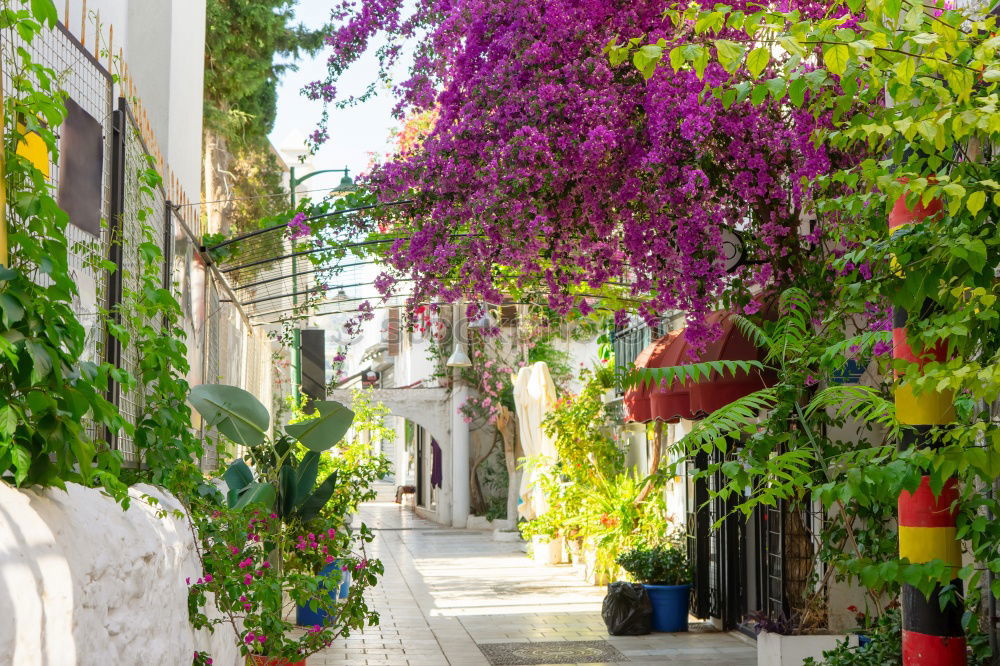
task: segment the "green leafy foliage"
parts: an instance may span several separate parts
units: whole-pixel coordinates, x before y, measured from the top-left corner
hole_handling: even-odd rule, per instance
[[[355,416],[352,410],[334,401],[318,401],[314,403],[317,414],[307,421],[285,426],[286,433],[294,438],[312,451],[320,452],[328,449],[340,441],[352,425]]]
[[[310,417],[285,427],[286,434],[271,442],[266,434],[270,421],[269,412],[253,395],[237,387],[222,385],[201,385],[191,390],[190,400],[209,426],[214,426],[234,443],[247,447],[258,468],[256,473],[241,459],[234,461],[222,476],[228,485],[227,500],[231,508],[239,509],[252,505],[263,506],[277,515],[280,520],[306,522],[313,520],[332,497],[337,484],[337,472],[331,472],[320,484],[316,484],[320,461],[320,453],[338,444],[354,422],[354,411],[334,401],[318,401],[314,403],[316,410]],[[307,449],[301,457],[297,455],[290,436]]]
[[[269,411],[252,394],[238,387],[225,385],[205,385],[196,386],[191,390],[189,400],[202,416],[208,426],[217,428],[219,432],[237,444],[244,446],[258,446],[264,441],[270,421]]]
[[[686,549],[676,544],[659,544],[651,547],[641,546],[622,553],[615,560],[629,575],[634,581],[647,584],[666,585],[682,585],[691,583],[693,576],[692,568],[687,557]]]
[[[865,645],[853,645],[846,639],[832,650],[824,651],[822,659],[818,660],[811,657],[806,658],[803,666],[897,666],[902,664],[901,627],[901,615],[899,609],[889,609],[880,616],[873,625],[862,630],[861,634],[868,639]]]
[[[181,310],[171,293],[162,287],[163,259],[149,221],[152,189],[159,183],[159,175],[148,166],[126,176],[138,186],[132,191],[138,219],[138,234],[128,239],[112,238],[113,243],[131,242],[137,248],[138,264],[124,287],[120,304],[111,312],[100,309],[90,330],[104,330],[139,361],[134,375],[99,360],[98,347],[72,308],[79,291],[70,267],[70,247],[94,273],[115,270],[92,243],[71,244],[67,237],[68,217],[55,203],[51,184],[17,148],[29,132],[41,139],[52,161],[58,161],[56,134],[66,112],[55,73],[32,59],[32,48],[20,49],[10,40],[4,40],[1,57],[12,82],[4,97],[3,182],[8,204],[6,208],[10,266],[0,267],[0,390],[6,398],[0,410],[0,477],[17,485],[63,486],[68,481],[100,486],[127,506],[126,482],[139,477],[158,483],[196,485],[201,476],[190,461],[201,453],[201,444],[190,434],[183,332],[178,324]],[[55,15],[52,1],[35,0],[27,10],[24,3],[3,2],[0,29],[14,32],[31,45],[42,31],[53,29]],[[133,440],[142,472],[123,472],[121,455],[105,444],[112,434]],[[132,421],[124,419],[107,395],[115,383],[123,394],[133,395],[137,411]]]
[[[301,25],[293,25],[296,0],[209,0],[206,10],[205,87],[205,121],[207,126],[222,133],[232,142],[264,142],[273,125],[276,111],[276,87],[282,73],[295,68],[294,61],[303,53],[313,53],[322,45],[323,29],[310,30]]]
[[[658,543],[670,529],[662,489],[662,477],[649,478],[626,468],[624,456],[607,432],[603,394],[612,384],[612,372],[608,367],[582,372],[583,387],[578,395],[562,397],[543,424],[546,434],[553,438],[558,455],[556,460],[537,458],[524,461],[525,466],[536,470],[536,483],[545,498],[546,510],[532,520],[519,525],[525,537],[565,538],[578,558],[584,549],[594,549],[596,558],[595,571],[597,576],[612,579],[618,576],[619,566],[615,560],[618,554],[640,545]]]

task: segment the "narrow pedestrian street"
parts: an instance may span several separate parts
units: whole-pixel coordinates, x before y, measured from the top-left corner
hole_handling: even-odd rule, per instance
[[[704,631],[704,625],[693,623],[689,634],[654,634],[636,637],[608,637],[600,612],[605,589],[584,584],[572,566],[538,566],[525,555],[518,542],[495,541],[491,532],[447,528],[422,519],[393,502],[386,491],[376,501],[363,506],[359,518],[378,533],[371,552],[385,565],[385,572],[369,601],[381,616],[380,625],[353,635],[309,659],[311,665],[472,666],[615,663],[696,665],[725,663],[729,666],[756,665],[756,648],[746,640],[733,634]]]

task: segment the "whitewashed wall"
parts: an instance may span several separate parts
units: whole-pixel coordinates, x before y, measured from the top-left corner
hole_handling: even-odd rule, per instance
[[[214,634],[193,631],[188,622],[186,577],[197,578],[201,573],[190,532],[184,520],[157,518],[155,510],[138,498],[144,493],[158,497],[164,508],[179,509],[178,501],[147,485],[132,489],[132,506],[127,512],[98,491],[70,483],[66,490],[16,490],[0,481],[0,665],[33,666],[190,665],[194,650],[208,650],[216,666],[235,666],[241,663],[232,630],[220,625]]]

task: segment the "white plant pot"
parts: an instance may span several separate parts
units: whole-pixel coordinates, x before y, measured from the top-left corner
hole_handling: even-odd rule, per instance
[[[540,537],[532,537],[532,556],[536,564],[545,565],[556,565],[562,562],[563,541],[562,537],[555,538],[547,542]]]
[[[808,656],[821,661],[824,651],[832,650],[845,639],[849,637],[851,644],[857,645],[857,635],[829,634],[794,635],[789,636],[763,631],[757,635],[757,666],[800,666]]]

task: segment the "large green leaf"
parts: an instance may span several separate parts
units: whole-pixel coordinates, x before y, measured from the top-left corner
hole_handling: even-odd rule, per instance
[[[207,385],[203,384],[193,388],[190,393],[189,400],[210,426],[214,426],[225,436],[236,443],[248,446],[258,446],[264,441],[270,420],[267,409],[250,393],[240,388],[226,385]]]
[[[330,499],[336,487],[337,477],[337,472],[332,472],[315,490],[295,512],[301,521],[306,523],[314,519]]]
[[[296,468],[294,506],[298,506],[303,503],[311,493],[314,487],[316,482],[321,454],[313,451],[309,451],[303,457]]]
[[[237,459],[231,463],[223,475],[223,478],[226,483],[229,490],[227,494],[227,504],[232,508],[238,500],[240,492],[247,486],[254,481],[254,476],[248,465],[242,459]]]
[[[280,515],[284,519],[292,513],[295,505],[295,498],[297,493],[296,482],[296,471],[290,464],[286,463],[281,468],[279,472],[279,490],[278,507]]]
[[[354,420],[354,412],[340,403],[333,401],[322,401],[313,403],[320,415],[316,418],[296,424],[286,425],[285,431],[312,451],[320,452],[329,449],[340,441],[349,429]]]
[[[276,497],[275,489],[271,483],[263,483],[253,482],[244,488],[233,508],[237,509],[241,509],[251,505],[260,505],[270,509],[272,508]]]

